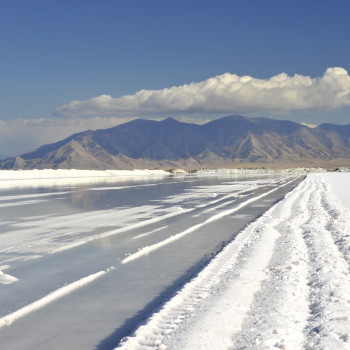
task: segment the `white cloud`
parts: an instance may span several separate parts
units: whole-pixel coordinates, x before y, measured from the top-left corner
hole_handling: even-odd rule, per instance
[[[209,122],[209,116],[236,114],[248,115],[257,113],[261,115],[284,113],[294,111],[331,110],[350,106],[350,78],[346,70],[342,68],[328,68],[322,77],[315,78],[299,75],[289,76],[283,73],[266,80],[245,76],[241,77],[227,73],[201,82],[159,90],[142,90],[133,95],[116,98],[106,95],[99,96],[86,101],[73,101],[68,104],[57,109],[55,114],[61,117],[42,119],[20,119],[9,121],[0,120],[0,159],[10,156],[20,154],[45,144],[55,142],[69,136],[73,133],[90,129],[94,130],[111,127],[128,121],[136,117],[150,117],[158,120],[171,115],[176,115],[177,119],[187,122]]]
[[[201,115],[248,114],[261,113],[268,114],[287,113],[293,111],[304,111],[328,109],[335,109],[350,106],[350,77],[345,69],[337,67],[327,69],[323,76],[315,78],[296,74],[292,76],[282,73],[268,79],[258,79],[248,76],[239,76],[228,73],[199,82],[157,90],[141,90],[132,95],[126,95],[115,99],[109,95],[102,95],[83,101],[76,100],[56,109],[55,115],[70,117],[97,116],[135,116],[176,115],[180,114],[193,115]]]

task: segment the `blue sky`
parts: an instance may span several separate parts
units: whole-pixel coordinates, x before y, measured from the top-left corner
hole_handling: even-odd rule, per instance
[[[325,1],[321,0],[296,1],[270,0],[211,0],[69,0],[2,0],[0,4],[0,97],[0,139],[0,156],[17,153],[86,128],[104,128],[135,117],[160,118],[171,114],[184,120],[203,121],[215,117],[237,113],[249,115],[258,115],[317,124],[323,122],[350,124],[348,95],[335,104],[327,103],[317,108],[321,90],[325,93],[329,79],[337,80],[334,74],[324,76],[328,68],[343,67],[341,82],[332,91],[335,100],[339,94],[339,86],[347,92],[350,50],[348,43],[350,2],[346,0]],[[310,93],[302,92],[303,103],[283,102],[287,92],[280,90],[276,97],[261,95],[266,100],[281,100],[285,110],[271,102],[250,108],[245,105],[236,108],[237,95],[222,111],[217,105],[221,100],[216,95],[202,107],[192,101],[178,111],[169,106],[169,98],[164,98],[164,89],[194,82],[200,83],[226,73],[239,77],[251,76],[259,83],[286,72],[289,83],[295,85],[294,74],[314,79],[324,77],[324,83],[312,82],[314,101],[304,101]],[[141,90],[160,90],[152,100],[134,102],[126,106],[122,96],[134,94]],[[189,93],[207,95],[207,90],[195,86]],[[172,92],[178,96],[188,91],[181,88]],[[110,99],[90,100],[102,95],[109,95]],[[252,89],[250,97],[260,92]],[[72,105],[72,101],[86,102]]]

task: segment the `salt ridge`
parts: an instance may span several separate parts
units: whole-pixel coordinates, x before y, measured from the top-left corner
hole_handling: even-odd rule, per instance
[[[138,328],[133,334],[122,341],[117,349],[170,349],[174,350],[193,349],[266,349],[349,349],[350,335],[349,315],[350,311],[350,260],[348,252],[350,237],[349,210],[336,200],[320,176],[312,174],[282,200],[245,229],[203,270]]]

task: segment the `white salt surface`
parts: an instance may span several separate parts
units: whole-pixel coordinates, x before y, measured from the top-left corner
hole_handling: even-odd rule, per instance
[[[334,193],[344,204],[350,208],[350,192],[349,188],[350,184],[350,178],[349,173],[325,173],[321,175],[322,177],[330,187],[331,189]]]
[[[54,326],[51,330],[44,320],[52,316],[48,313],[60,304],[70,309],[78,295],[86,296],[91,294],[74,313],[72,329],[83,320],[82,328],[91,330],[95,326],[85,312],[85,304],[95,300],[99,329],[89,333],[88,345],[79,348],[90,348],[117,328],[137,312],[142,314],[144,307],[157,295],[179,278],[191,268],[219,250],[221,245],[233,236],[232,225],[238,225],[230,215],[254,202],[270,196],[270,203],[282,194],[274,194],[287,184],[292,178],[261,178],[232,181],[233,177],[203,179],[187,177],[176,182],[176,178],[157,180],[124,181],[124,186],[110,186],[109,182],[60,190],[38,188],[1,190],[3,204],[20,203],[35,199],[35,193],[39,194],[38,199],[44,201],[21,208],[9,206],[0,212],[2,218],[1,231],[0,264],[4,283],[19,281],[1,288],[1,331],[2,344],[8,349],[16,349],[21,340],[12,341],[14,335],[20,333],[23,325],[29,332],[34,320],[45,323],[47,329],[26,336],[37,345],[50,343],[49,348],[77,348],[66,344],[76,341],[81,335],[72,335],[65,340],[57,340]],[[129,307],[130,292],[124,297],[122,291],[130,286],[141,291],[133,294],[136,307],[129,312],[121,305],[116,308],[117,320],[109,308],[110,318],[106,317],[103,302],[108,295],[113,295],[114,311],[119,299],[125,300],[125,308]],[[67,325],[62,310],[53,314],[58,329]],[[135,277],[141,266],[152,264],[157,267],[143,270],[153,278]],[[223,232],[212,234],[218,222]],[[133,260],[126,264],[120,263],[128,257]],[[147,245],[153,248],[145,254]],[[121,296],[114,299],[118,289]],[[186,249],[192,252],[187,259]],[[159,288],[157,278],[163,283]],[[260,215],[261,211],[257,210],[254,215]],[[101,293],[93,297],[96,290]],[[162,271],[158,278],[157,271]],[[142,253],[138,259],[137,252]]]
[[[10,284],[15,282],[19,280],[15,277],[8,274],[6,274],[1,271],[0,272],[0,284]]]
[[[224,168],[212,169],[204,169],[194,172],[198,175],[205,175],[203,176],[222,174],[240,174],[240,175],[244,174],[248,175],[259,174],[302,174],[312,172],[312,173],[316,172],[320,173],[321,172],[326,172],[326,170],[322,168],[308,168],[302,167],[304,168],[297,168],[275,169],[264,168],[250,169],[241,168],[229,169]]]
[[[0,170],[0,189],[5,188],[13,188],[45,186],[64,186],[77,184],[98,182],[102,179],[106,180],[110,179],[112,181],[116,179],[128,178],[153,177],[168,177],[174,175],[167,171],[155,169],[131,170],[89,170],[67,169],[47,169],[41,170],[35,169],[33,170]],[[323,169],[305,168],[296,168],[294,169],[281,170],[265,169],[210,169],[200,170],[195,173],[187,176],[195,176],[240,175],[252,176],[261,175],[292,175],[318,171],[322,173]]]
[[[341,350],[350,349],[350,196],[349,192],[350,174],[312,174],[281,201],[245,229],[191,281],[138,328],[132,336],[125,338],[118,348],[123,349],[170,349],[174,350],[199,349],[237,349]],[[155,203],[137,207],[119,208],[117,228],[114,210],[100,210],[87,213],[74,213],[64,216],[35,216],[35,227],[28,222],[3,222],[14,230],[2,236],[1,249],[4,255],[0,271],[8,268],[7,264],[69,249],[93,240],[114,235],[153,223],[160,223],[162,227],[152,229],[133,237],[135,243],[146,237],[152,237],[167,227],[168,219],[203,208],[202,215],[218,209],[222,211],[202,221],[211,222],[227,213],[226,205],[239,196],[244,200],[246,190],[271,184],[278,185],[278,180],[260,180],[256,184],[240,182],[239,186],[229,182],[211,188],[198,186],[179,195],[164,198],[164,208]],[[89,274],[7,315],[0,320],[2,326],[8,325],[28,314],[91,283],[108,273],[108,268],[95,273]],[[152,246],[142,247],[125,258],[124,262],[134,260],[175,240],[177,236],[168,237]],[[0,284],[10,284],[18,281],[15,276],[0,272]],[[1,202],[16,203],[17,199],[31,202],[30,195],[16,198],[10,196]],[[0,180],[3,186],[12,187],[12,180]],[[84,234],[99,224],[102,231]],[[14,181],[33,183],[37,180],[23,178]],[[194,232],[200,225],[178,232]],[[22,279],[12,286],[20,285]],[[253,204],[254,199],[245,202]],[[223,199],[228,203],[218,203]],[[39,199],[45,200],[45,194]],[[69,241],[63,238],[69,236]]]
[[[41,179],[59,178],[96,177],[126,176],[163,175],[169,175],[167,171],[160,170],[95,170],[57,169],[58,170],[48,169],[44,170],[0,170],[0,180],[18,180]]]
[[[345,350],[350,348],[350,209],[342,203],[334,193],[342,187],[344,193],[350,182],[350,174],[332,174],[318,175],[314,174],[309,176],[282,201],[278,203],[245,229],[194,278],[137,329],[133,335],[125,338],[117,349],[129,350],[164,349],[178,350],[223,349],[238,350],[242,349],[261,350],[266,349]],[[342,195],[342,200],[349,204],[349,195]]]
[[[44,170],[0,170],[0,189],[6,188],[36,187],[41,186],[41,187],[74,185],[77,184],[98,182],[102,179],[106,180],[110,179],[112,181],[116,179],[128,178],[153,177],[167,177],[171,175],[170,173],[162,170],[91,170],[59,169],[55,170],[51,169],[46,169]]]

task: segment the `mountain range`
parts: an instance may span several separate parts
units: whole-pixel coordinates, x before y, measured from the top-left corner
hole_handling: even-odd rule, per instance
[[[90,130],[74,134],[61,141],[42,146],[35,150],[0,162],[0,169],[66,168],[85,169],[117,169],[183,167],[188,169],[206,167],[228,167],[243,164],[304,164],[324,163],[334,160],[350,164],[350,125],[322,124],[313,128],[292,121],[263,118],[253,118],[234,115],[215,120],[202,125],[182,122],[170,118],[160,121],[137,119],[111,128],[94,131]]]

